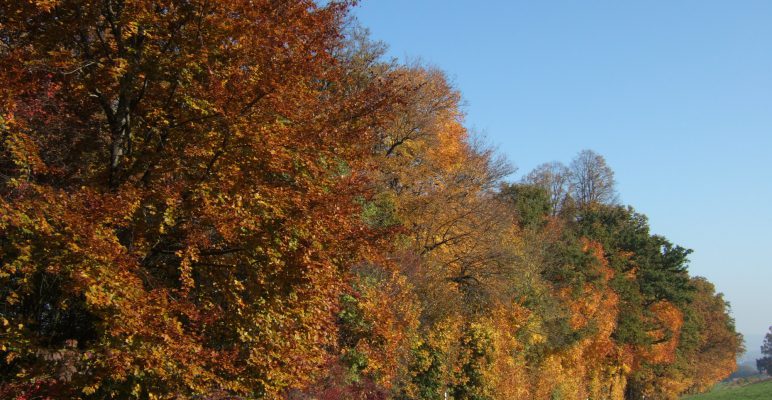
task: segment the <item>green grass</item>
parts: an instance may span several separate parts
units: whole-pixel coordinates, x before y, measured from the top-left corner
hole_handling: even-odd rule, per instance
[[[698,395],[684,397],[683,400],[768,400],[772,399],[772,379],[744,385],[730,384],[721,384],[716,387],[710,392]]]

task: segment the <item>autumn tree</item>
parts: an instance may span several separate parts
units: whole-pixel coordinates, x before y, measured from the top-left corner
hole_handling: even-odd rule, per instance
[[[341,24],[348,6],[340,2],[285,1],[157,2],[112,0],[77,2],[4,2],[0,8],[2,119],[0,123],[0,236],[3,372],[0,384],[7,392],[68,396],[172,397],[221,392],[273,398],[285,389],[305,385],[326,363],[328,351],[336,345],[336,313],[346,269],[371,254],[365,250],[379,237],[361,218],[362,198],[368,197],[363,171],[377,138],[380,116],[391,100],[388,83],[357,85],[336,59],[342,45]]]
[[[420,269],[404,271],[417,283],[418,289],[432,291],[435,295],[425,294],[427,299],[462,291],[469,301],[457,303],[470,307],[480,304],[479,300],[497,291],[490,291],[496,277],[506,273],[511,264],[505,261],[510,255],[500,243],[509,239],[505,234],[512,224],[494,192],[501,179],[509,173],[509,166],[491,150],[469,135],[462,123],[458,94],[438,70],[414,68],[394,70],[393,75],[404,92],[411,94],[404,104],[395,110],[395,115],[381,135],[382,145],[377,151],[379,175],[384,198],[390,198],[400,221],[404,221],[406,238],[402,253],[418,257]],[[424,307],[425,316],[436,311],[441,313],[449,308]]]
[[[203,398],[438,399],[511,399],[659,397],[672,398],[687,390],[700,391],[731,369],[738,341],[726,302],[706,280],[688,277],[689,250],[650,232],[646,216],[616,204],[613,173],[601,155],[585,150],[567,167],[559,163],[542,164],[519,183],[503,183],[514,169],[465,127],[460,95],[439,69],[384,60],[385,48],[347,20],[349,2],[277,1],[166,2],[107,0],[3,2],[0,10],[0,210],[0,398]]]
[[[437,71],[415,69],[397,72],[408,89],[419,91],[407,104],[411,110],[399,116],[384,134],[380,165],[385,192],[393,201],[400,220],[404,222],[404,242],[397,253],[404,274],[413,282],[421,302],[421,332],[433,339],[416,343],[410,381],[404,392],[433,399],[448,389],[455,376],[451,371],[463,360],[459,359],[470,345],[467,319],[485,310],[507,291],[506,277],[513,275],[511,241],[516,238],[508,234],[512,227],[512,221],[494,193],[499,181],[508,171],[507,165],[498,160],[494,153],[470,137],[461,123],[457,94]]]
[[[742,336],[736,332],[734,321],[730,316],[728,303],[721,293],[716,293],[714,285],[702,277],[694,277],[689,280],[695,290],[692,302],[685,312],[686,317],[678,353],[678,358],[675,367],[684,369],[682,381],[692,383],[687,390],[691,393],[705,392],[711,388],[715,383],[728,377],[737,367],[736,358],[744,352]]]
[[[673,244],[664,237],[650,234],[646,217],[629,208],[597,201],[578,207],[564,207],[555,215],[549,206],[549,188],[543,182],[549,182],[546,166],[542,166],[520,184],[502,186],[501,194],[514,208],[532,251],[545,246],[534,255],[541,267],[541,275],[552,289],[526,303],[543,322],[572,322],[561,329],[538,329],[556,347],[525,345],[528,351],[540,350],[553,356],[532,357],[531,362],[551,372],[535,384],[546,392],[533,392],[536,397],[566,393],[606,393],[600,397],[650,397],[675,398],[685,391],[696,391],[720,379],[733,364],[737,348],[736,334],[726,305],[706,281],[690,280],[687,270],[689,250]],[[603,323],[610,327],[607,337],[592,331],[584,332],[576,322],[589,317],[588,299],[605,290],[614,301],[615,313]],[[604,282],[581,250],[580,244],[589,239],[598,246],[595,251],[608,267],[612,277]],[[607,354],[607,358],[593,361],[597,368],[570,360],[587,343],[596,343],[592,355]],[[711,366],[699,372],[690,367],[709,357]],[[701,323],[703,317],[716,322],[715,327]],[[574,315],[562,314],[556,310],[578,310]],[[576,369],[566,370],[565,365],[577,365]],[[558,304],[557,308],[546,306],[551,303]],[[585,376],[580,383],[576,376]]]

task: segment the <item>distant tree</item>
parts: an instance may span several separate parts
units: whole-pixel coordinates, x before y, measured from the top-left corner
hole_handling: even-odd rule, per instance
[[[591,150],[582,150],[570,164],[570,181],[573,197],[577,202],[580,207],[595,203],[611,204],[617,202],[617,197],[615,187],[614,172],[606,163],[604,157]]]
[[[761,351],[763,356],[762,358],[756,360],[757,368],[760,372],[764,372],[768,374],[772,374],[772,326],[770,326],[769,331],[766,335],[763,343],[761,347]]]
[[[727,379],[730,380],[748,378],[752,377],[757,375],[758,373],[757,369],[753,367],[750,363],[746,364],[742,364],[738,366],[737,370],[730,375]]]
[[[556,215],[560,211],[571,191],[571,172],[568,167],[559,162],[552,162],[539,165],[533,170],[523,179],[524,183],[530,184],[546,190],[549,196],[552,215]]]

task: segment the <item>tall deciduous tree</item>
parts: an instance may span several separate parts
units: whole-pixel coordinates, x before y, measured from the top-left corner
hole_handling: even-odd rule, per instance
[[[346,267],[366,256],[375,229],[361,220],[361,197],[368,197],[363,172],[376,141],[381,113],[391,101],[388,83],[357,85],[336,59],[342,44],[340,27],[348,5],[334,1],[321,6],[310,0],[274,1],[100,1],[4,1],[0,7],[0,83],[3,87],[0,126],[0,311],[5,331],[0,338],[3,356],[0,384],[6,393],[56,393],[60,396],[130,397],[185,396],[221,391],[259,397],[276,397],[283,390],[305,384],[326,364],[328,351],[336,345],[335,314]]]
[[[570,179],[573,195],[573,197],[580,207],[595,203],[602,203],[606,204],[615,202],[617,198],[615,187],[614,172],[607,164],[604,157],[591,150],[582,150],[574,159],[570,165]]]
[[[552,215],[556,215],[565,204],[572,192],[572,179],[571,170],[563,164],[559,162],[552,162],[539,165],[524,178],[524,182],[541,188],[549,193],[551,212]]]

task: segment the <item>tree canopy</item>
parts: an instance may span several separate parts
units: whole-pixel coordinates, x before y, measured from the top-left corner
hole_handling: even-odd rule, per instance
[[[710,282],[688,275],[688,250],[650,232],[646,216],[618,203],[613,172],[601,155],[585,149],[567,166],[556,162],[540,166],[519,183],[507,182],[513,167],[465,127],[461,96],[439,69],[384,60],[384,47],[350,24],[348,1],[274,0],[178,1],[115,0],[81,1],[4,1],[0,6],[0,195],[0,397],[16,399],[226,399],[586,399],[676,398],[682,393],[703,391],[732,372],[741,345],[726,303]]]

